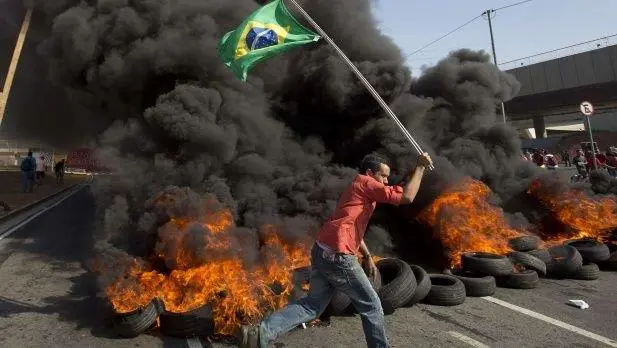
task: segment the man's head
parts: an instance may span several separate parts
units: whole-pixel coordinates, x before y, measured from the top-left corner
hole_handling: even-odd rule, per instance
[[[29,151],[27,156],[30,157],[34,156],[33,155],[32,151]]]
[[[371,154],[364,157],[360,165],[360,173],[365,175],[370,176],[376,180],[384,184],[388,184],[388,179],[390,175],[390,168],[387,161],[383,158],[376,155]]]

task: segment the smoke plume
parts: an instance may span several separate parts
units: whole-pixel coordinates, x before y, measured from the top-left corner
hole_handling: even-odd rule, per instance
[[[200,203],[207,197],[230,210],[237,227],[238,244],[257,245],[257,232],[262,224],[276,224],[290,241],[312,236],[334,207],[341,191],[353,178],[358,161],[367,153],[375,152],[392,159],[394,177],[400,177],[414,166],[416,154],[354,75],[324,41],[272,59],[253,70],[246,84],[239,81],[216,57],[216,45],[224,33],[233,29],[259,5],[252,0],[170,1],[124,0],[86,1],[82,0],[38,1],[38,7],[52,22],[51,34],[39,50],[50,63],[50,79],[87,108],[94,123],[108,125],[95,141],[101,159],[117,173],[111,178],[97,180],[95,191],[101,221],[99,239],[134,256],[145,256],[154,248],[166,248],[165,233],[156,229],[170,213],[152,209],[150,202],[162,192],[182,192],[183,210]],[[416,204],[419,208],[440,192],[443,186],[465,175],[484,181],[497,195],[496,201],[505,205],[524,192],[538,170],[521,159],[517,131],[501,123],[496,111],[499,103],[515,97],[520,83],[491,64],[489,54],[463,49],[452,53],[417,78],[410,75],[398,46],[378,29],[369,0],[342,0],[334,8],[330,0],[303,1],[305,7],[350,57],[427,151],[435,158],[437,170],[426,178]],[[391,252],[390,224],[380,221],[377,215],[369,239],[385,253]]]

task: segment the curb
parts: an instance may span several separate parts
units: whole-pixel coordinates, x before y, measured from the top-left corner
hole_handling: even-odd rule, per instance
[[[9,220],[14,217],[41,204],[58,196],[81,184],[76,183],[67,187],[66,187],[59,191],[49,195],[34,202],[28,204],[22,207],[12,211],[5,215],[0,217],[0,223]],[[89,181],[86,182],[86,184],[90,184],[94,178],[91,177]]]

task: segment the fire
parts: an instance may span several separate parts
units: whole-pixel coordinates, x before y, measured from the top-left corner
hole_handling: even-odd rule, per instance
[[[261,228],[261,246],[259,250],[258,262],[246,263],[240,255],[254,250],[244,250],[234,242],[232,213],[226,209],[213,209],[206,205],[200,217],[196,219],[185,217],[173,217],[159,229],[160,244],[154,257],[164,260],[171,270],[168,274],[155,270],[147,264],[135,262],[128,267],[126,272],[106,288],[106,294],[116,312],[128,312],[147,305],[154,297],[162,300],[167,311],[179,313],[187,312],[207,304],[212,306],[216,332],[220,334],[231,334],[240,323],[255,323],[267,313],[280,308],[286,304],[293,288],[292,270],[309,264],[308,244],[286,242],[280,235],[277,226],[267,224]],[[154,204],[174,201],[167,195],[162,195]]]
[[[508,226],[501,209],[492,205],[488,201],[490,190],[484,183],[470,178],[466,178],[451,187],[439,196],[426,208],[419,214],[419,219],[433,228],[435,236],[440,239],[444,247],[448,250],[452,267],[459,265],[462,253],[469,252],[488,252],[498,254],[504,254],[510,251],[507,240],[524,234]]]
[[[560,242],[567,239],[592,238],[597,239],[604,239],[611,230],[617,228],[617,202],[614,197],[592,197],[588,195],[581,189],[571,189],[563,191],[549,188],[548,185],[543,185],[539,180],[535,180],[529,187],[528,194],[538,198],[549,208],[554,215],[556,219],[562,223],[570,229],[569,231],[564,231],[557,236],[549,236],[551,243]]]

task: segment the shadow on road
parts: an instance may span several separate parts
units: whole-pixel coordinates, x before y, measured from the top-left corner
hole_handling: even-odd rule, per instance
[[[76,329],[90,329],[93,336],[113,339],[118,338],[111,326],[112,311],[107,302],[98,294],[97,275],[89,271],[87,266],[94,254],[95,202],[88,188],[86,188],[10,236],[10,240],[0,260],[0,265],[13,253],[23,253],[27,263],[37,268],[39,264],[50,273],[50,279],[58,279],[64,284],[65,280],[70,281],[70,289],[56,291],[67,295],[45,297],[45,293],[38,296],[37,305],[0,296],[0,318],[28,312],[58,315],[58,320],[76,323]],[[12,275],[28,277],[29,268],[24,266],[25,270]]]

